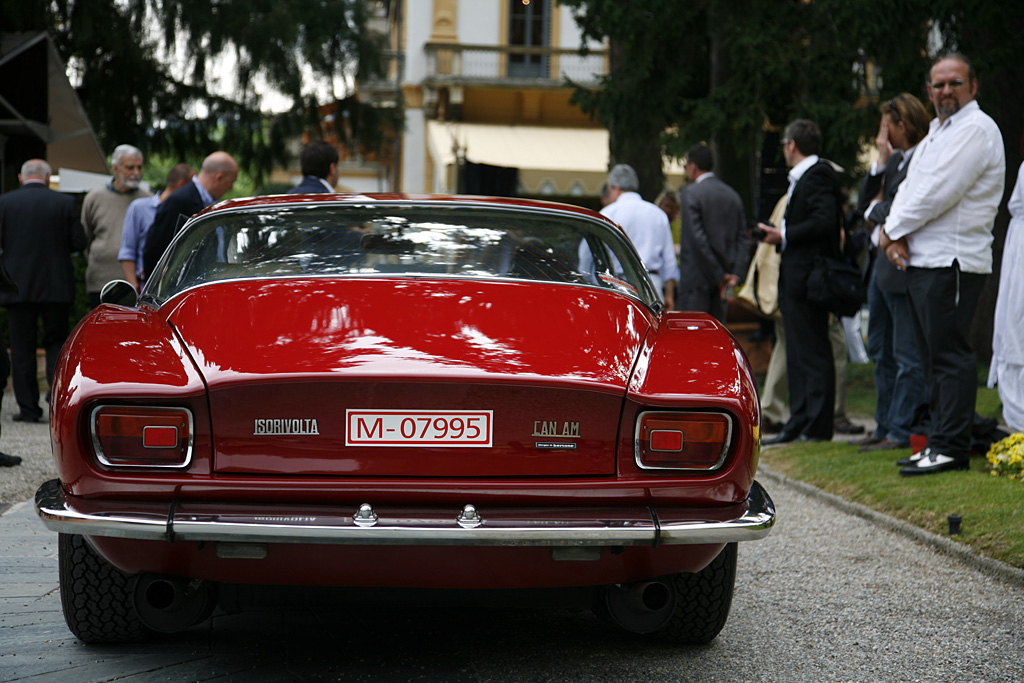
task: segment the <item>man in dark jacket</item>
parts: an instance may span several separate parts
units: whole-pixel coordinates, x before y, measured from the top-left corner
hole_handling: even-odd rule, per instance
[[[714,174],[712,150],[706,145],[697,144],[687,152],[685,171],[689,183],[678,192],[681,212],[680,251],[680,276],[676,305],[679,310],[705,311],[724,323],[727,309],[726,291],[728,287],[738,285],[741,274],[745,273],[749,259],[749,248],[744,207],[738,193]]]
[[[231,190],[238,175],[238,165],[228,152],[219,151],[211,154],[204,160],[199,173],[192,178],[192,182],[187,183],[171,194],[158,208],[152,225],[147,233],[143,256],[144,270],[148,278],[157,277],[155,266],[182,224],[193,215],[217,201],[226,193]]]
[[[338,168],[339,154],[336,147],[323,140],[313,140],[304,147],[300,155],[300,161],[303,177],[300,183],[288,191],[288,193],[333,193],[338,179]]]
[[[835,373],[829,334],[829,313],[823,306],[807,299],[807,280],[817,256],[840,256],[841,206],[840,199],[841,189],[839,176],[829,163],[818,158],[823,143],[820,131],[812,121],[800,118],[786,126],[783,151],[790,173],[789,199],[783,224],[778,228],[762,223],[758,226],[767,233],[764,241],[781,245],[780,283],[780,305],[787,342],[786,352],[791,410],[791,416],[779,435],[763,440],[763,444],[782,443],[797,440],[826,441],[832,439],[834,428]]]
[[[32,159],[23,164],[19,178],[22,187],[0,196],[0,248],[4,267],[18,290],[0,293],[0,303],[6,307],[10,332],[14,392],[20,411],[14,417],[15,421],[38,422],[42,416],[36,366],[37,328],[42,318],[47,380],[51,383],[60,350],[68,335],[69,313],[76,292],[71,254],[86,248],[86,236],[72,198],[49,189],[50,166],[44,160]]]

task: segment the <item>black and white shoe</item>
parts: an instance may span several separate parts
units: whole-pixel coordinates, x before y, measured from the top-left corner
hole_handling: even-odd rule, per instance
[[[923,458],[929,456],[931,451],[930,447],[926,447],[908,457],[901,458],[895,462],[897,465],[903,467],[914,465]]]
[[[899,471],[901,476],[915,476],[935,473],[950,470],[969,470],[969,460],[966,458],[955,458],[942,454],[929,451],[928,455],[921,458],[914,464],[903,468]]]

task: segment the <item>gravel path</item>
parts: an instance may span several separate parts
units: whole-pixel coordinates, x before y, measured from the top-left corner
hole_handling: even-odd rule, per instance
[[[778,506],[779,521],[769,538],[741,545],[736,594],[730,619],[720,637],[706,648],[679,648],[653,645],[623,635],[579,610],[405,605],[342,608],[315,607],[259,611],[238,615],[218,614],[209,625],[148,644],[110,648],[83,647],[63,624],[57,587],[56,535],[43,529],[28,501],[41,481],[53,477],[47,424],[12,423],[10,401],[5,401],[0,449],[26,458],[21,466],[0,470],[0,583],[0,680],[152,681],[196,680],[513,681],[1017,681],[1024,679],[1024,584],[1018,573],[982,572],[960,545],[904,527],[767,471],[760,476]]]
[[[50,447],[48,416],[44,415],[43,421],[39,423],[22,423],[13,421],[12,416],[19,411],[9,386],[3,397],[2,408],[0,412],[0,451],[22,457],[22,464],[12,467],[0,467],[0,513],[14,504],[32,498],[40,484],[57,476]]]
[[[17,504],[0,521],[0,680],[10,681],[327,680],[366,681],[599,681],[973,681],[1017,683],[1024,678],[1024,588],[989,577],[947,555],[843,511],[784,483],[766,482],[780,512],[780,521],[768,539],[741,545],[736,593],[730,619],[721,635],[709,647],[683,648],[650,644],[607,627],[586,610],[416,604],[291,608],[215,616],[211,624],[143,645],[85,648],[70,635],[61,618],[55,555],[56,536],[42,528],[29,503]]]

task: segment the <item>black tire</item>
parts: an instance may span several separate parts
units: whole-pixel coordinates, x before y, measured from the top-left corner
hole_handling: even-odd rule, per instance
[[[678,573],[668,577],[675,588],[676,598],[675,609],[667,624],[652,635],[659,640],[681,644],[697,645],[709,643],[717,636],[726,623],[731,606],[734,589],[738,553],[736,543],[729,543],[706,568],[696,573]]]
[[[60,533],[58,547],[61,603],[66,623],[74,635],[84,643],[128,643],[142,640],[149,634],[135,613],[130,586],[130,578],[102,559],[81,535]]]

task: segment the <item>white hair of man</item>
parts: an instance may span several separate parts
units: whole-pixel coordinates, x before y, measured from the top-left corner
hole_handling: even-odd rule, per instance
[[[52,173],[52,169],[46,161],[39,159],[31,159],[23,163],[20,173],[23,178],[44,178]]]
[[[639,180],[637,175],[633,168],[626,164],[618,164],[610,170],[607,180],[607,184],[609,188],[619,187],[622,192],[639,192]]]
[[[111,157],[112,165],[119,166],[122,159],[126,157],[136,157],[143,158],[143,153],[137,147],[127,144],[123,144],[116,147],[113,152]]]

